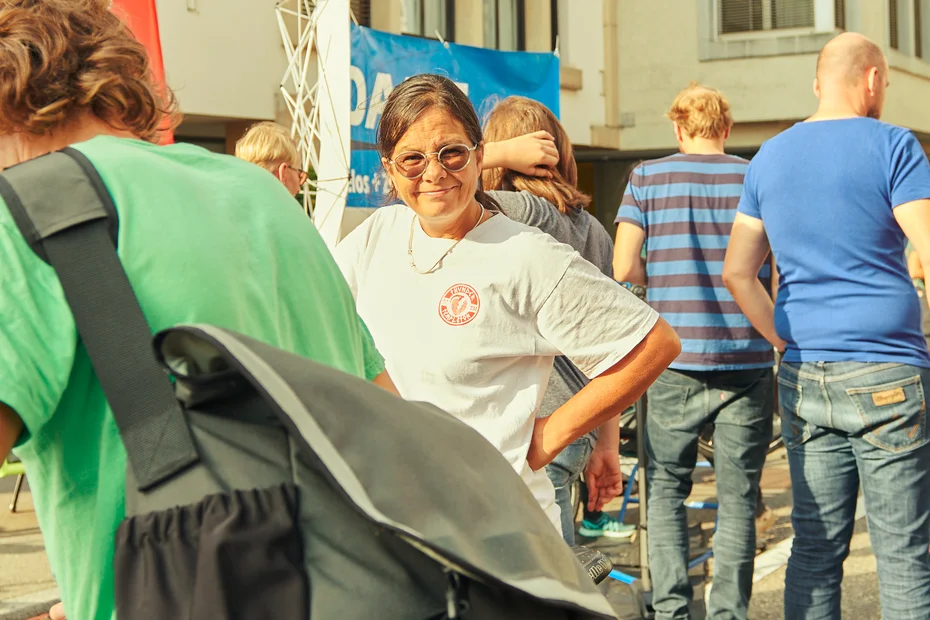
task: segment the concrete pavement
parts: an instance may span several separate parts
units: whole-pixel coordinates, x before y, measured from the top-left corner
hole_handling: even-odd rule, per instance
[[[36,521],[31,494],[26,483],[21,494],[16,513],[10,513],[7,509],[15,478],[9,477],[0,480],[0,620],[21,620],[32,617],[47,611],[51,604],[58,600],[57,589],[45,554],[43,540]]]
[[[787,462],[783,448],[769,456],[763,475],[762,484],[765,501],[775,514],[775,523],[761,538],[761,546],[757,555],[753,595],[748,616],[753,620],[779,620],[783,619],[783,602],[785,566],[790,550],[792,531],[790,522],[791,488]],[[842,604],[844,620],[877,620],[881,618],[875,560],[873,556],[861,504],[849,556],[844,566],[845,573]],[[691,531],[691,557],[695,557],[708,548],[713,533],[715,510],[688,510]],[[603,540],[587,543],[609,554],[624,572],[638,574],[635,567],[639,565],[638,544],[615,543]],[[631,587],[609,579],[612,583],[604,590],[621,619],[640,618],[636,608],[637,595]],[[712,586],[713,559],[708,564],[694,569],[692,575],[696,599],[692,608],[693,620],[704,619],[703,598]],[[691,501],[716,501],[715,479],[712,469],[696,470]],[[635,507],[630,509],[626,522],[635,524],[637,515]],[[620,501],[616,500],[608,506],[608,510],[620,510]]]
[[[13,478],[0,479],[0,620],[22,620],[41,614],[58,596],[45,554],[28,487],[23,489],[17,514],[10,514],[6,508],[13,485]],[[785,569],[783,563],[790,551],[790,517],[791,499],[787,465],[783,450],[770,456],[763,475],[763,490],[767,505],[774,510],[777,520],[764,537],[765,547],[756,559],[756,580],[750,612],[752,620],[778,620],[782,618],[782,600]],[[864,518],[857,522],[850,556],[846,563],[843,593],[843,618],[851,620],[876,620],[880,618],[875,560],[872,554]],[[622,620],[640,618],[637,591],[623,583],[608,579],[602,588]],[[639,563],[638,542],[586,541],[579,539],[608,553],[622,570],[634,574]],[[693,557],[704,550],[712,535],[715,513],[709,510],[690,510]],[[700,468],[695,475],[695,483],[691,500],[715,500],[714,471]],[[712,563],[692,570],[692,580],[695,586],[695,620],[703,619],[702,600],[712,569]],[[627,522],[634,523],[638,515],[634,504],[628,511]],[[621,503],[616,499],[607,509],[618,510]]]

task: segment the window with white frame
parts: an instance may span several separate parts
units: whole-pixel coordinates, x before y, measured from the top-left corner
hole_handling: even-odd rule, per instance
[[[889,47],[905,55],[930,60],[930,0],[888,0],[888,43]]]
[[[524,0],[483,0],[483,17],[484,47],[507,51],[523,50],[525,46],[524,29],[524,17],[525,13]]]
[[[852,8],[854,25],[859,18],[859,3],[874,0],[855,0],[851,3],[841,0],[688,0],[699,4],[698,28],[700,33],[699,44],[699,57],[701,61],[724,59],[776,56],[788,53],[817,53],[836,32],[847,29],[847,9]],[[772,40],[777,40],[779,45],[772,45]],[[738,40],[741,44],[733,45],[734,40]]]
[[[401,31],[406,34],[430,38],[441,38],[448,41],[454,40],[454,31],[453,8],[451,0],[402,0],[401,9]]]

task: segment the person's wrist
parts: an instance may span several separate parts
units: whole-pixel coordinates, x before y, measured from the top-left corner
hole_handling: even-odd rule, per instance
[[[625,288],[626,288],[637,297],[643,301],[645,301],[646,297],[646,287],[642,285],[626,281],[620,281],[619,283]]]
[[[604,433],[600,433],[592,449],[593,452],[608,452],[619,453],[619,433],[616,439],[603,437]]]

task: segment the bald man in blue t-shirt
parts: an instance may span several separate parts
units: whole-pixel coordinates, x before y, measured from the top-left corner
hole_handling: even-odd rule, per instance
[[[816,114],[765,143],[749,166],[725,261],[723,281],[758,331],[785,353],[778,377],[783,431],[792,478],[794,542],[786,573],[785,617],[794,620],[840,618],[841,565],[848,554],[860,484],[864,494],[870,535],[877,560],[883,618],[927,618],[930,601],[930,446],[925,393],[930,386],[930,355],[921,332],[919,303],[904,260],[905,242],[910,239],[925,268],[930,264],[930,166],[919,142],[908,130],[879,121],[888,84],[888,64],[878,46],[861,35],[846,32],[829,41],[818,58],[815,92],[820,101]],[[755,276],[772,248],[780,272],[779,292],[775,305]]]

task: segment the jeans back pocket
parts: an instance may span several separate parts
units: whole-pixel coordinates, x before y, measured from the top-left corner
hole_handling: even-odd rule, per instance
[[[874,386],[848,388],[846,392],[860,416],[863,426],[863,438],[873,445],[887,451],[896,453],[914,449],[927,442],[926,414],[926,404],[920,374],[909,378]]]
[[[777,376],[779,411],[781,418],[781,430],[784,443],[788,449],[796,448],[811,438],[811,431],[808,424],[800,415],[800,409],[803,399],[802,386],[789,379],[793,375],[780,371]]]

